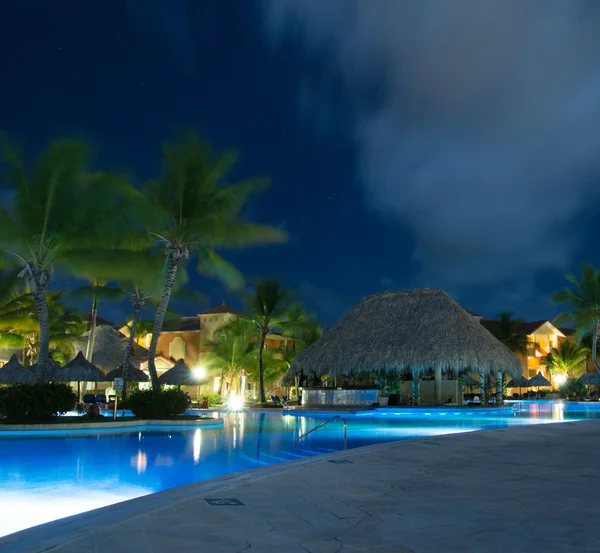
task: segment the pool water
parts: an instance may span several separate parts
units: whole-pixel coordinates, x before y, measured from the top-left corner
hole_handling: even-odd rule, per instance
[[[539,424],[600,417],[600,404],[561,404],[549,402],[525,402],[499,409],[388,409],[343,415],[347,422],[347,437],[344,441],[342,421],[336,420],[296,443],[294,439],[330,417],[333,413],[312,413],[308,416],[284,414],[280,411],[223,413],[224,426],[215,428],[174,427],[170,428],[149,427],[132,429],[42,433],[32,435],[0,435],[0,536],[43,523],[148,494],[233,473],[350,448],[398,440],[526,424]]]

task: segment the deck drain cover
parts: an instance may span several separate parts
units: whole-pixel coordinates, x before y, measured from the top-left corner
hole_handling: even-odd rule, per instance
[[[344,459],[343,459],[341,460],[329,460],[328,462],[335,464],[349,464],[354,462],[352,461]]]
[[[239,500],[234,498],[205,498],[205,500],[209,505],[214,506],[241,506],[245,505]]]

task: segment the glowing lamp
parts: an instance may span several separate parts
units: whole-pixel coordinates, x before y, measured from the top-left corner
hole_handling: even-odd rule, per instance
[[[194,368],[192,372],[193,372],[194,378],[199,381],[205,378],[206,374],[206,370],[204,366],[199,366]]]
[[[567,378],[568,377],[564,374],[558,374],[560,375],[556,375],[553,379],[554,383],[558,386],[560,386],[566,382]]]
[[[233,411],[237,411],[243,409],[244,405],[244,399],[240,396],[233,396],[229,398],[228,403],[228,408]]]

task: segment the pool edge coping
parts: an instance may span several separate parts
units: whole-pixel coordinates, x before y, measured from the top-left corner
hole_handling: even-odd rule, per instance
[[[82,431],[108,429],[118,429],[122,428],[126,429],[138,427],[162,426],[179,426],[184,427],[188,426],[192,427],[197,426],[219,426],[224,424],[223,418],[212,418],[210,419],[184,420],[174,420],[162,419],[158,420],[144,419],[107,422],[73,423],[66,423],[44,424],[35,425],[29,424],[4,424],[0,425],[0,437],[5,433],[23,433],[58,432],[76,430]]]

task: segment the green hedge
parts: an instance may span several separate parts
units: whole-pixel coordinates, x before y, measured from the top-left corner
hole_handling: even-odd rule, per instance
[[[133,392],[127,401],[129,409],[138,417],[150,419],[165,418],[182,415],[188,408],[189,402],[189,398],[183,391],[176,389],[171,389],[167,390],[144,390]]]
[[[78,398],[69,385],[60,383],[48,383],[46,384],[18,384],[5,387],[0,389],[0,413],[10,421],[19,422],[40,422],[47,421],[74,408]]]
[[[214,394],[204,394],[200,395],[200,399],[207,399],[209,408],[223,403],[223,399],[221,395],[216,393]]]

